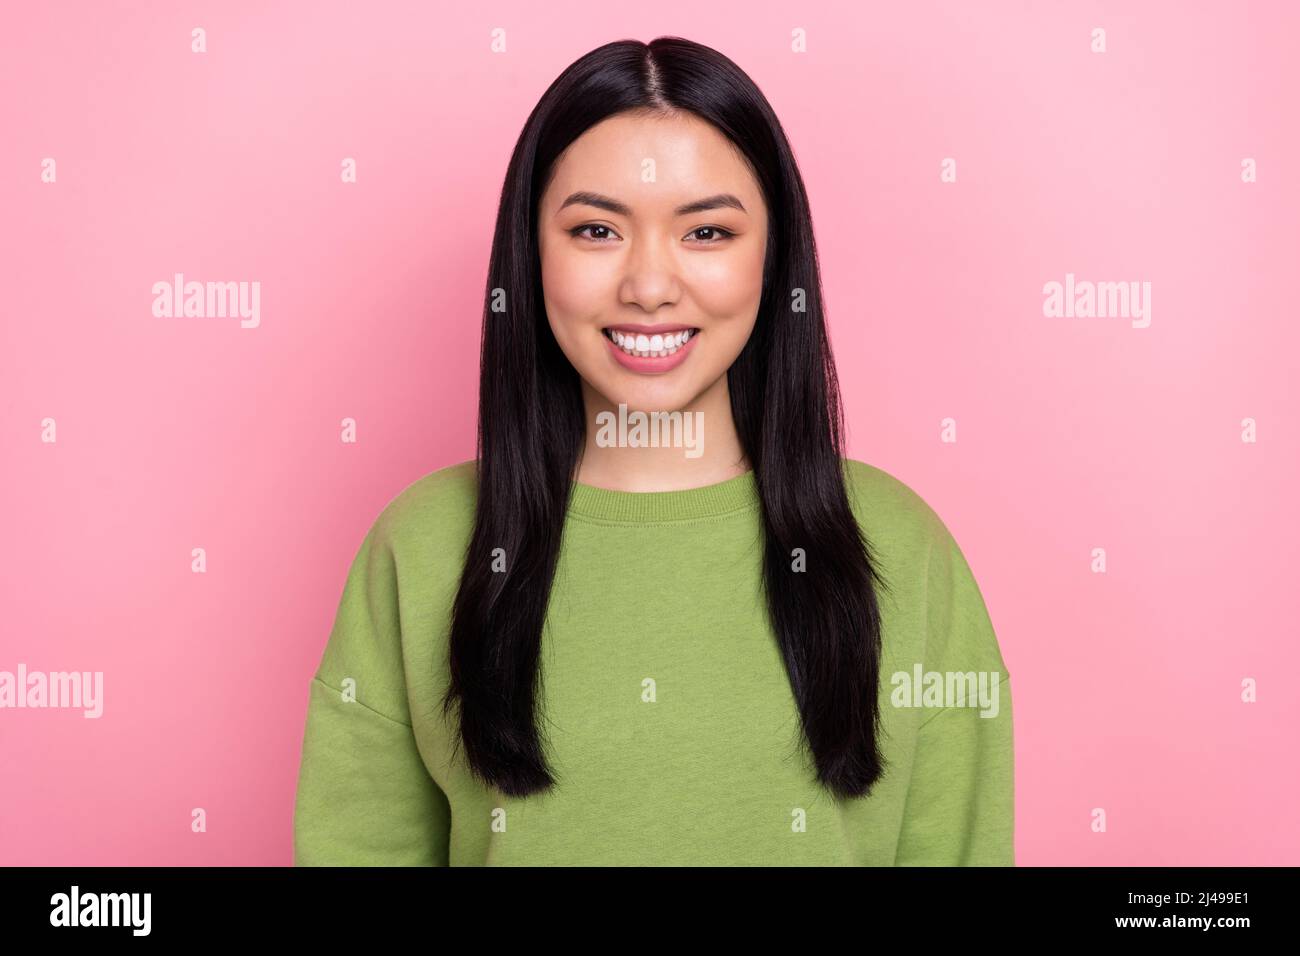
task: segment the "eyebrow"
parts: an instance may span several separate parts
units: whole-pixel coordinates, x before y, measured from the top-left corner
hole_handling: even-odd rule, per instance
[[[578,191],[567,197],[558,209],[562,210],[571,205],[580,204],[592,206],[623,216],[632,218],[631,208],[619,201],[597,193],[586,191]],[[678,206],[674,210],[674,216],[678,217],[719,208],[733,208],[747,214],[744,206],[738,198],[728,193],[721,193]]]

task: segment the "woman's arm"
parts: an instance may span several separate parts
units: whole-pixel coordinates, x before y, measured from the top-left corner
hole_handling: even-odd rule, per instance
[[[396,570],[381,516],[364,540],[352,564],[321,664],[311,683],[293,821],[294,863],[299,866],[423,866],[448,864],[450,813],[447,798],[424,766],[412,729],[406,695],[397,599]]]
[[[1010,679],[981,593],[963,554],[941,521],[930,556],[927,587],[927,641],[924,671],[941,673],[945,682],[954,674],[983,679],[980,699],[959,706],[945,699],[946,706],[924,712],[919,728],[895,864],[917,866],[1014,865],[1014,743]]]
[[[1009,677],[1004,677],[999,689],[997,715],[984,718],[977,707],[948,707],[927,715],[919,731],[895,865],[904,866],[1015,866],[1012,710]]]

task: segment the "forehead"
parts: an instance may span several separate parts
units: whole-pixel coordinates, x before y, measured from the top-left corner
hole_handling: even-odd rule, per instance
[[[666,208],[682,201],[717,192],[734,192],[752,209],[749,200],[758,196],[759,188],[741,152],[711,124],[690,114],[616,114],[587,130],[561,154],[542,202],[554,207],[573,191],[584,190],[618,196],[635,209]]]

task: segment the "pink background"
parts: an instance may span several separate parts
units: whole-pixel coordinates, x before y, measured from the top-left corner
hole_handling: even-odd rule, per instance
[[[1295,282],[1300,214],[1298,6],[1288,3],[658,3],[642,9],[582,3],[50,3],[7,11],[0,58],[0,261],[4,262],[0,425],[4,483],[0,669],[104,671],[104,717],[88,721],[76,710],[0,710],[0,862],[11,864],[286,864],[308,684],[328,634],[349,561],[379,510],[411,480],[472,455],[481,300],[494,215],[507,157],[529,109],[566,64],[604,41],[675,33],[719,48],[753,76],[782,117],[810,190],[854,456],[887,469],[923,495],[953,529],[980,581],[1014,681],[1019,864],[1299,864],[1295,579],[1299,556]],[[151,285],[178,272],[195,279],[261,282],[261,327],[243,330],[236,319],[155,319]],[[1042,285],[1066,276],[1152,283],[1152,322],[1044,317]],[[358,419],[359,443],[340,443],[341,418]],[[207,28],[208,53],[189,52],[193,26]],[[342,158],[357,158],[359,183],[340,182]],[[194,546],[208,549],[208,573],[190,572]],[[1092,548],[1107,549],[1109,573],[1091,573]],[[957,419],[958,443],[940,442],[940,420]],[[1108,53],[1089,52],[1094,26],[1106,28]],[[57,420],[58,444],[39,441],[44,417]],[[958,182],[939,182],[942,158],[956,159]],[[57,160],[57,184],[40,182],[42,158]],[[790,52],[792,29],[808,31],[808,53]],[[1258,443],[1240,441],[1244,417],[1258,420]],[[1258,161],[1258,183],[1241,182],[1242,158]],[[1244,677],[1258,681],[1258,703],[1239,700]],[[490,52],[492,28],[507,30],[507,53]],[[192,808],[206,809],[208,832],[191,833]],[[1094,807],[1107,810],[1107,833],[1089,829]]]

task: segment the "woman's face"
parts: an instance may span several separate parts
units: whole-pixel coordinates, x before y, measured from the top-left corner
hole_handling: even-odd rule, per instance
[[[558,158],[553,176],[540,201],[538,224],[544,301],[552,333],[583,381],[612,407],[625,402],[630,411],[673,411],[688,407],[713,386],[726,389],[725,375],[752,333],[760,300],[767,231],[767,213],[759,186],[740,154],[716,128],[693,115],[651,116],[622,113],[587,130]],[[683,341],[682,330],[695,330]]]

